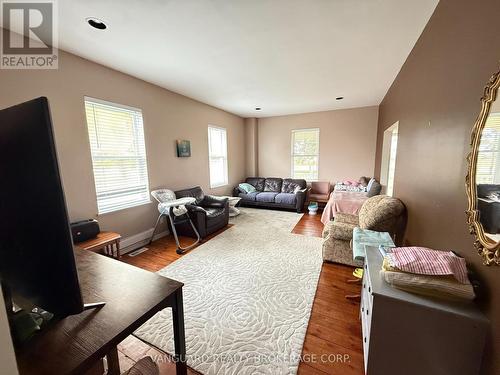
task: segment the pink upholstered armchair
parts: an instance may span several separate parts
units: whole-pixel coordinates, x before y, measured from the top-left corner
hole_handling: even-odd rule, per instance
[[[316,202],[326,204],[329,198],[331,187],[330,182],[326,181],[318,181],[316,182],[312,182],[310,192],[309,190],[308,202]]]

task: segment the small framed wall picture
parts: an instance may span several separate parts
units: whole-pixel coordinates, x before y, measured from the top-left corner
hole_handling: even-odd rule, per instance
[[[188,140],[178,140],[176,141],[177,151],[177,157],[190,157],[191,155],[190,141]]]

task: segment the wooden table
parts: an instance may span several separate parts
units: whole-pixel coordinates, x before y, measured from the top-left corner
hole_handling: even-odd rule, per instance
[[[85,241],[77,244],[77,246],[86,250],[95,251],[104,250],[105,254],[119,259],[121,257],[120,250],[120,245],[121,235],[115,232],[103,231],[98,234],[96,238]]]
[[[166,307],[172,307],[175,349],[176,373],[184,375],[187,371],[185,360],[185,341],[182,292],[182,283],[155,274],[92,252],[76,249],[75,253],[82,295],[85,303],[105,301],[106,305],[99,309],[87,310],[83,312],[52,323],[17,350],[17,360],[20,374],[52,375],[81,374],[90,369],[103,357],[107,355],[110,375],[119,375],[119,370],[116,346],[155,314]]]

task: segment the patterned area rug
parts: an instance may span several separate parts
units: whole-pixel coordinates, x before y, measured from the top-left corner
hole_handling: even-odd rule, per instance
[[[309,237],[289,233],[302,216],[295,213],[259,209],[241,208],[242,214],[230,220],[235,225],[192,251],[160,271],[158,274],[184,282],[184,303],[187,355],[187,364],[203,374],[296,374],[322,263],[320,238]],[[137,337],[169,353],[174,352],[170,309],[164,309],[135,332]]]

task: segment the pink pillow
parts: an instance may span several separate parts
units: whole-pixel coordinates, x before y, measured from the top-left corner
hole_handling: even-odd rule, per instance
[[[348,179],[343,182],[345,186],[346,185],[351,185],[356,187],[359,186],[359,182],[354,180]]]

